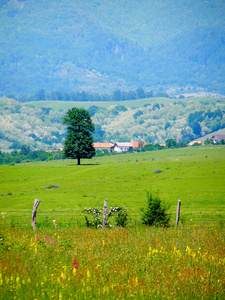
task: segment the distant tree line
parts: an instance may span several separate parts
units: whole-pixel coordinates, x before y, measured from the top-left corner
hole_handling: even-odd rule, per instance
[[[54,160],[63,159],[63,155],[62,151],[58,151],[46,152],[42,150],[38,150],[32,151],[28,145],[22,145],[21,149],[19,151],[15,150],[9,153],[1,152],[0,150],[0,165],[7,164],[15,164],[28,162],[35,161],[47,161]]]
[[[169,97],[167,93],[163,92],[159,92],[154,95],[153,91],[146,91],[142,88],[138,88],[133,91],[121,91],[120,89],[116,90],[111,94],[103,94],[101,95],[97,93],[89,93],[84,91],[80,92],[65,92],[57,90],[55,91],[47,92],[43,89],[38,90],[37,92],[32,95],[25,94],[17,97],[13,94],[5,95],[9,98],[17,99],[19,102],[40,101],[47,100],[70,101],[77,101],[81,102],[94,101],[92,102],[101,101],[118,101],[133,100],[146,98],[157,97]]]
[[[7,164],[14,164],[30,162],[35,161],[47,161],[65,159],[63,151],[58,151],[46,152],[42,150],[38,150],[32,151],[28,145],[23,145],[19,151],[15,150],[9,153],[1,152],[0,150],[0,165]],[[131,149],[126,153],[137,152],[141,152],[154,151],[166,149],[170,149],[187,147],[189,143],[182,142],[178,142],[174,139],[166,139],[165,145],[155,144],[148,144],[140,149]],[[103,150],[97,150],[95,156],[98,157],[114,155],[118,155],[122,154],[113,151]],[[214,143],[212,139],[206,139],[204,143],[206,145],[225,145],[225,140],[223,140],[219,143]],[[197,143],[192,146],[200,146]]]

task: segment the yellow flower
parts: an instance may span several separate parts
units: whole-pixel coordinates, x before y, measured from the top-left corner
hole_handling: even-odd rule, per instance
[[[135,280],[135,284],[137,287],[138,283],[138,277],[136,277]]]
[[[152,248],[150,246],[149,249],[148,256],[152,255],[151,254]]]
[[[90,273],[88,269],[87,271],[87,277],[89,278],[90,277]]]
[[[187,254],[190,255],[192,251],[191,250],[189,246],[187,246],[186,251]]]
[[[158,254],[159,250],[158,252],[158,249],[153,249],[152,252],[154,254]]]

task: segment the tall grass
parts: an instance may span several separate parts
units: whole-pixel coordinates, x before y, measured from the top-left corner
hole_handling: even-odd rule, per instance
[[[0,299],[133,299],[225,299],[224,287],[225,273],[224,242],[225,232],[223,228],[212,225],[208,227],[195,226],[165,229],[157,228],[119,229],[102,229],[96,230],[77,227],[60,229],[39,229],[34,233],[29,229],[24,230],[19,227],[5,229],[1,228],[0,247]]]

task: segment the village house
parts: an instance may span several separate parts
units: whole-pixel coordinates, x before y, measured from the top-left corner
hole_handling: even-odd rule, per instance
[[[202,145],[202,141],[200,141],[194,140],[196,141],[192,141],[187,144],[189,146],[198,145],[196,144],[201,145]]]
[[[138,142],[134,141],[136,142],[132,141],[129,143],[132,144],[133,148],[134,149],[138,149],[142,148],[146,145],[148,144],[145,142]]]
[[[223,140],[225,141],[225,135],[213,135],[212,137],[213,143],[216,143],[214,144],[219,143]]]
[[[63,151],[64,148],[60,148],[56,150],[46,150],[45,153],[49,153],[54,152]]]
[[[131,143],[127,142],[118,142],[114,144],[114,151],[117,152],[126,152],[130,150],[131,149],[133,149],[133,145]]]
[[[105,150],[118,152],[126,152],[130,150],[131,149],[139,149],[145,146],[146,144],[146,142],[116,142],[115,144],[109,143],[93,143],[93,148],[94,146],[95,150],[101,150],[99,151]]]
[[[100,150],[100,151],[104,150],[113,151],[113,149],[114,145],[111,143],[93,143],[93,148],[94,146],[95,150]]]

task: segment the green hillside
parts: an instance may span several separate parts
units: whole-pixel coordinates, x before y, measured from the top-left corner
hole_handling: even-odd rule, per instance
[[[0,95],[6,95],[11,92],[17,95],[33,93],[40,89],[48,91],[56,90],[69,91],[83,90],[103,93],[118,89],[128,90],[142,86],[157,91],[161,89],[166,90],[173,87],[173,93],[179,94],[188,87],[195,91],[202,87],[208,91],[217,91],[225,94],[225,17],[225,2],[215,0],[161,0],[157,1],[151,0],[125,0],[119,1],[99,0],[67,0],[63,1],[57,0],[48,1],[44,0],[2,0],[0,4]]]
[[[66,129],[62,124],[62,118],[69,108],[76,107],[88,109],[96,129],[94,137],[94,142],[113,142],[145,141],[148,143],[164,143],[168,139],[175,139],[180,142],[187,142],[225,128],[225,100],[212,98],[186,99],[152,98],[129,101],[111,102],[83,102],[61,101],[41,101],[24,103],[20,103],[12,99],[4,98],[0,98],[0,149],[20,149],[22,144],[28,145],[33,149],[38,149],[42,150],[51,149],[58,149],[63,147],[66,134]]]

